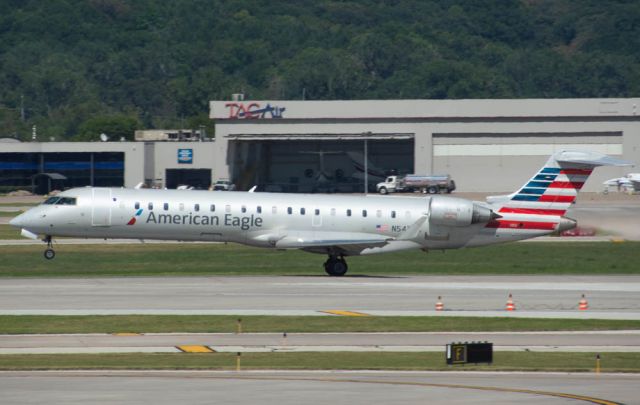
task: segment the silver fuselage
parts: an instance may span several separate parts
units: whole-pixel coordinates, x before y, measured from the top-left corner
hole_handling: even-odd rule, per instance
[[[552,230],[536,230],[493,228],[486,226],[486,221],[465,226],[455,223],[437,224],[429,220],[420,222],[421,218],[430,218],[432,203],[437,201],[440,207],[454,207],[444,214],[448,218],[458,215],[455,211],[457,204],[471,204],[466,200],[445,196],[419,197],[362,196],[232,192],[106,188],[87,188],[69,189],[59,195],[75,198],[75,205],[40,205],[17,217],[11,224],[41,235],[92,238],[123,238],[198,241],[225,241],[270,248],[301,248],[312,252],[325,253],[330,246],[350,246],[342,251],[345,255],[379,253],[410,249],[444,249],[484,245],[528,238],[552,232]],[[484,207],[486,203],[474,202],[474,207]],[[383,245],[366,245],[378,241],[385,241]],[[354,240],[362,240],[363,244],[355,246]]]

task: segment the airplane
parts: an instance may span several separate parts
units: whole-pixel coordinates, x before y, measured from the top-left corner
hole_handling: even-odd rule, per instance
[[[618,191],[622,190],[621,189],[633,191],[640,191],[640,173],[630,173],[623,177],[610,179],[602,183],[604,184],[608,192],[610,186],[617,187]]]
[[[349,151],[351,152],[345,152],[348,156],[350,158],[351,162],[356,170],[351,176],[360,180],[364,179],[365,165],[365,158],[363,153],[359,152]],[[381,181],[386,178],[387,174],[384,170],[375,166],[367,157],[367,174],[369,178],[370,176],[372,182],[377,182]]]
[[[419,197],[341,196],[336,195],[191,191],[86,187],[66,190],[11,220],[11,225],[22,229],[22,235],[35,239],[41,234],[47,247],[44,253],[46,260],[56,257],[52,245],[52,237],[63,236],[90,238],[128,238],[168,240],[233,242],[253,246],[278,249],[300,249],[329,256],[323,266],[329,276],[343,276],[348,269],[345,257],[411,250],[452,249],[481,246],[526,239],[574,228],[577,221],[564,216],[594,168],[600,166],[624,166],[632,164],[597,152],[579,151],[561,151],[552,155],[543,167],[515,192],[509,195],[488,197],[486,202],[439,195]]]

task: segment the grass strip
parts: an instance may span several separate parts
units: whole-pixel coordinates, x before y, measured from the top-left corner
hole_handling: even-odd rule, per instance
[[[14,217],[23,212],[21,211],[0,211],[0,217]]]
[[[636,330],[640,329],[640,321],[630,320],[598,320],[515,318],[439,317],[357,317],[309,316],[242,316],[242,332],[247,333],[267,332],[310,333],[333,332],[480,332],[503,331],[559,331]],[[238,316],[153,315],[65,316],[20,316],[2,315],[0,319],[0,334],[110,333],[236,333]]]
[[[299,251],[281,251],[248,247],[234,244],[186,244],[58,245],[56,260],[48,261],[42,257],[43,246],[0,246],[0,277],[56,277],[229,275],[324,275],[323,265],[326,257]],[[640,249],[640,242],[610,243],[603,242],[515,243],[480,248],[430,252],[412,251],[368,257],[349,257],[349,276],[451,275],[469,275],[572,274],[587,275],[640,274],[640,268],[637,264],[637,253]]]
[[[318,353],[313,352],[299,353],[242,353],[241,358],[241,366],[243,370],[275,369],[302,370],[443,370],[520,371],[592,372],[595,368],[595,353],[494,352],[494,364],[488,365],[446,366],[444,348],[442,353],[427,352],[417,353],[413,352],[379,353],[334,352]],[[177,353],[175,354],[67,354],[45,355],[0,355],[0,370],[53,370],[76,369],[110,369],[114,370],[135,369],[139,370],[164,369],[207,369],[234,370],[236,363],[236,354],[232,353]],[[640,372],[640,353],[603,353],[601,357],[601,372]]]
[[[3,207],[25,207],[27,208],[36,206],[42,203],[40,202],[29,203],[25,202],[0,202],[0,208]]]
[[[20,230],[11,226],[7,224],[0,224],[0,240],[17,239],[22,239],[22,236],[20,234]]]

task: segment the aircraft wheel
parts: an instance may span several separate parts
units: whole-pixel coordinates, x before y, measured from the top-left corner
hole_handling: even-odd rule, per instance
[[[45,259],[50,260],[54,259],[55,255],[55,251],[53,249],[49,248],[44,251],[44,255]]]
[[[326,273],[331,276],[344,276],[348,269],[347,262],[343,259],[334,258],[330,258],[324,263]]]

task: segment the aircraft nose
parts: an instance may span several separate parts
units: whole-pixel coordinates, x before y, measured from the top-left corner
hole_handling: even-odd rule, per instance
[[[18,228],[22,227],[23,222],[24,218],[24,213],[23,213],[10,220],[9,223],[11,226],[18,227]]]

